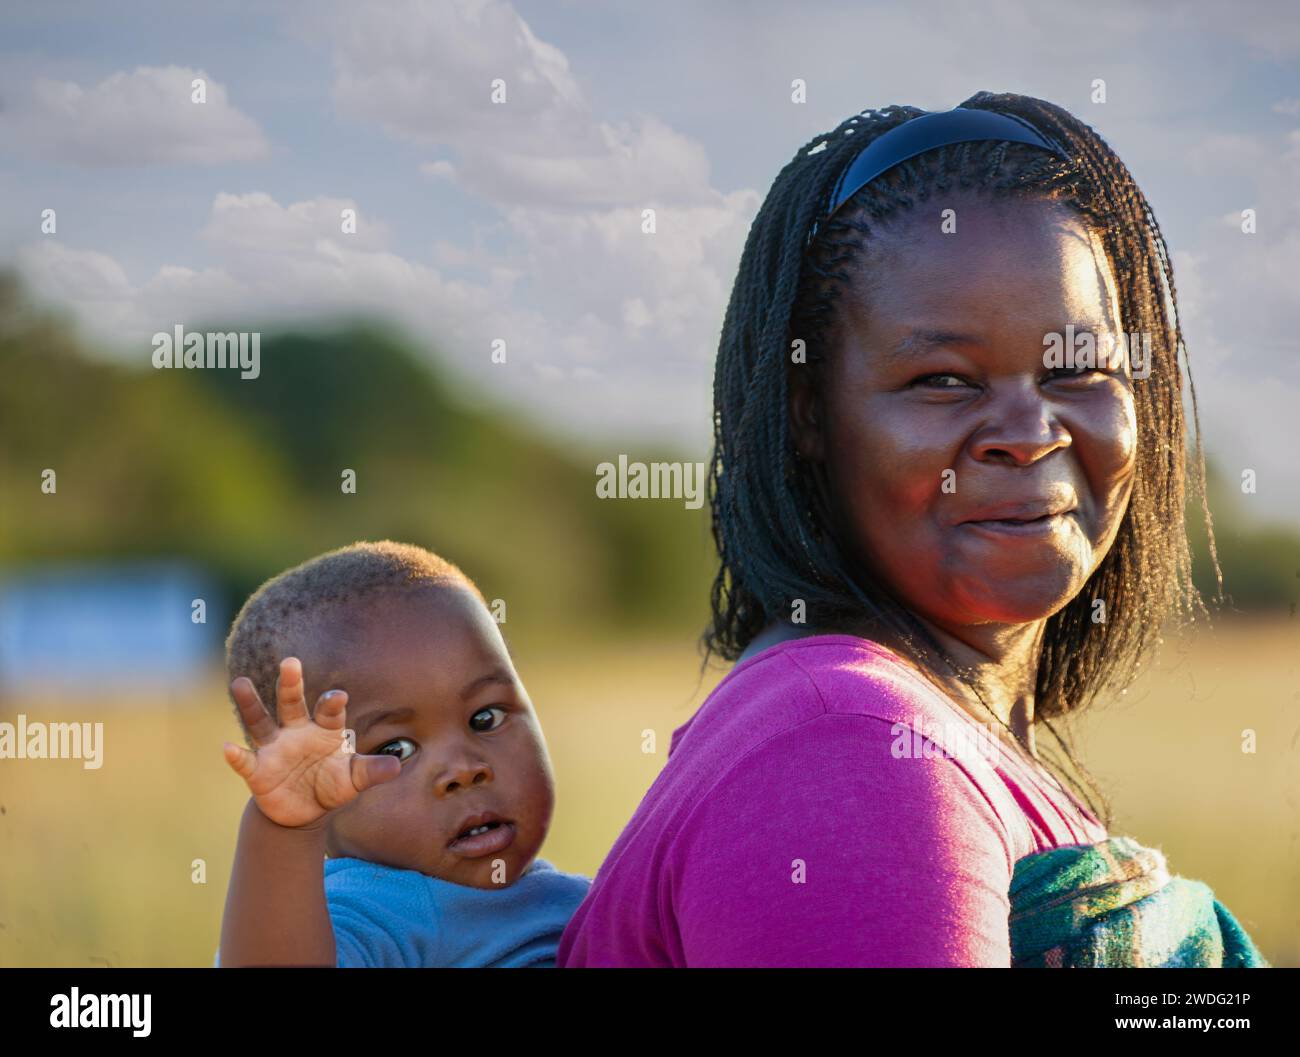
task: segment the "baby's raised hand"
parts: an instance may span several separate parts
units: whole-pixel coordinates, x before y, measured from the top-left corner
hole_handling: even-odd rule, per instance
[[[357,755],[344,740],[346,732],[346,691],[330,690],[319,697],[313,718],[308,714],[301,662],[295,657],[283,659],[276,691],[279,724],[268,713],[251,680],[240,676],[230,686],[242,719],[257,747],[255,752],[228,742],[223,747],[228,764],[245,780],[260,810],[268,819],[282,826],[297,828],[316,824],[330,811],[347,804],[367,788],[396,777],[402,768],[397,757],[386,755]]]

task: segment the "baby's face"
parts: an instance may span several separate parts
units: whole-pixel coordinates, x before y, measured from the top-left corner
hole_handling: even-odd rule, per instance
[[[389,593],[327,613],[314,627],[300,654],[312,707],[320,694],[335,687],[348,692],[347,719],[358,753],[394,755],[403,761],[399,777],[369,789],[329,817],[327,852],[421,872],[470,887],[491,888],[514,882],[532,861],[546,838],[554,805],[553,775],[541,728],[493,618],[471,592],[455,585]],[[457,839],[468,823],[486,813],[501,821],[485,835],[465,842]]]

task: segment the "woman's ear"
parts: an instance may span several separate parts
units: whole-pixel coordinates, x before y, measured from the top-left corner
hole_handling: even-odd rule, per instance
[[[824,458],[825,444],[820,399],[814,377],[814,366],[805,362],[789,365],[789,402],[790,430],[796,451],[805,459],[818,462]]]

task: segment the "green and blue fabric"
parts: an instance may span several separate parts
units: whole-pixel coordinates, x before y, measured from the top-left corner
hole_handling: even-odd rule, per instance
[[[1013,967],[1270,967],[1245,931],[1205,883],[1169,874],[1163,854],[1122,835],[1098,843],[1064,846],[1025,857],[1015,864],[1010,891],[1010,931]]]

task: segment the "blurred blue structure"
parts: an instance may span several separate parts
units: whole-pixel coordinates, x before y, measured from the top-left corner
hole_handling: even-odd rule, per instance
[[[55,689],[126,689],[133,686],[153,688],[197,676],[219,656],[228,622],[216,582],[200,567],[187,562],[157,561],[152,562],[55,564],[6,570],[0,577],[0,688],[7,692]]]

